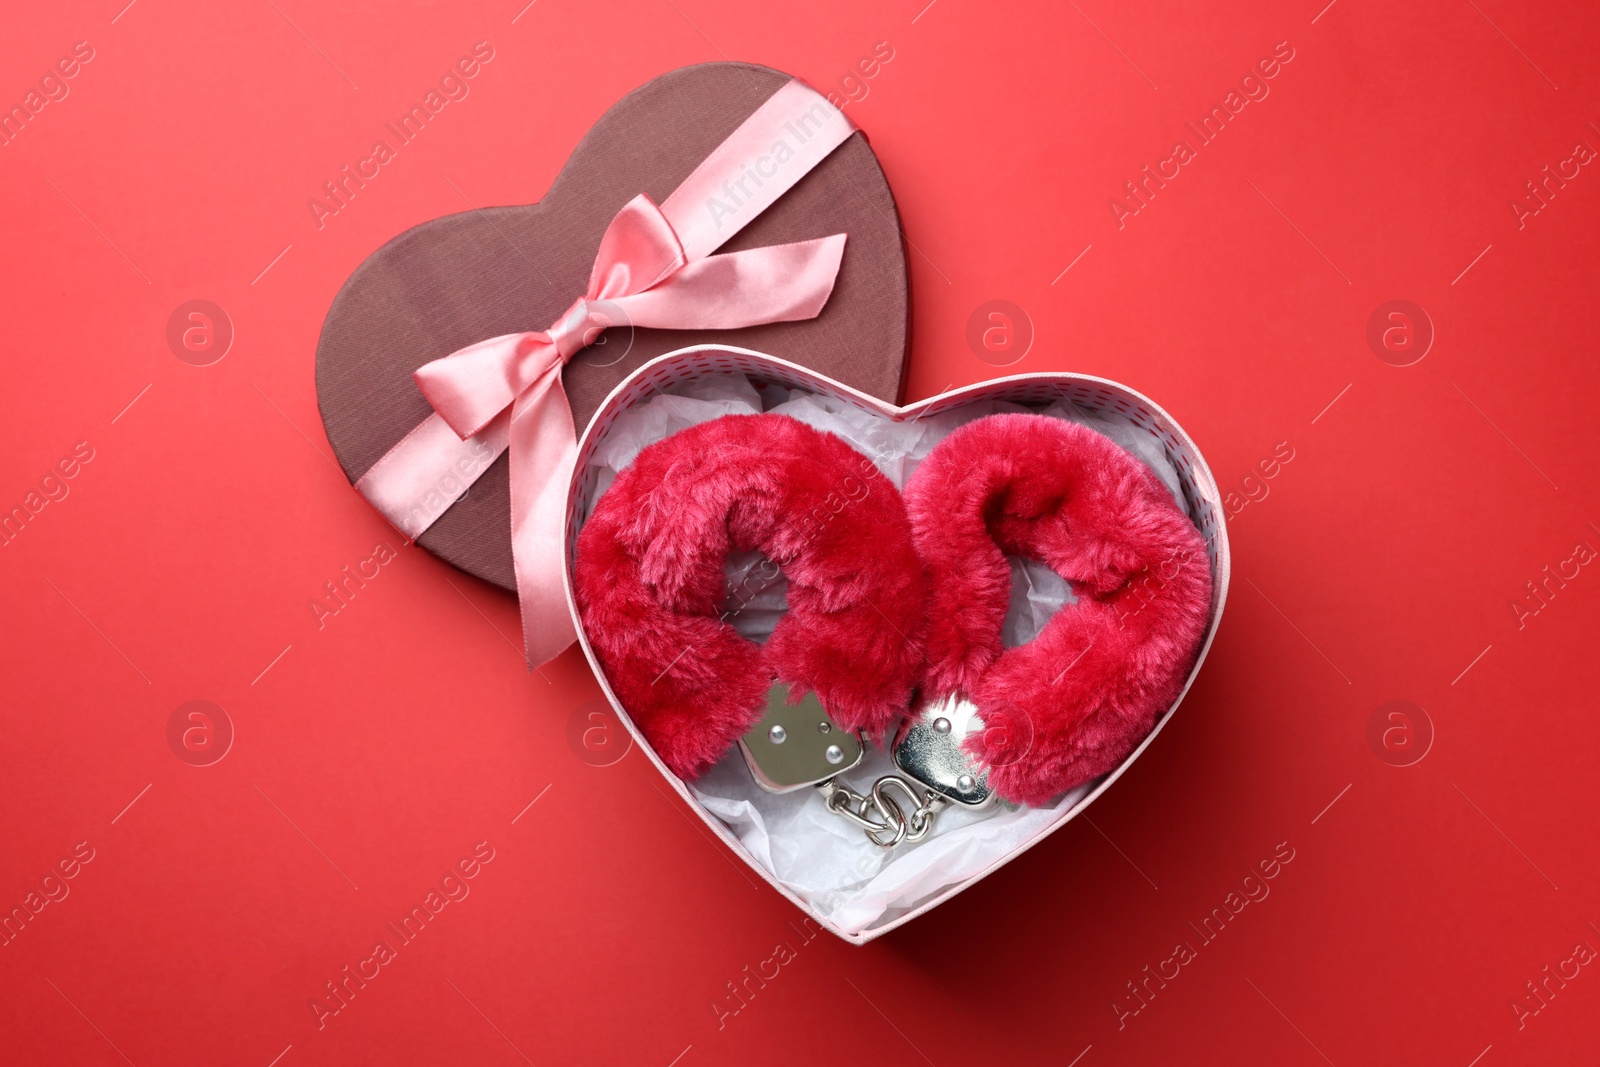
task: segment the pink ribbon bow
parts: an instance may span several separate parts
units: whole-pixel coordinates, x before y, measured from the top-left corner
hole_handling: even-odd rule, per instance
[[[612,220],[602,238],[586,292],[546,330],[490,338],[420,367],[414,379],[435,411],[356,482],[356,488],[408,537],[416,538],[452,504],[501,451],[509,448],[512,548],[528,663],[541,664],[562,652],[577,637],[565,605],[562,576],[565,493],[576,457],[576,431],[561,380],[562,366],[609,327],[622,325],[667,329],[727,329],[816,317],[829,298],[841,261],[846,235],[708,256],[849,135],[850,125],[828,104],[834,128],[820,127],[780,160],[789,164],[787,174],[771,162],[779,140],[810,130],[793,124],[795,114],[815,121],[821,96],[798,82],[789,82],[736,131],[659,207],[642,194],[629,201]],[[764,174],[763,161],[775,172],[758,187],[731,187],[722,174],[743,175],[753,165]],[[759,194],[740,198],[738,188]]]

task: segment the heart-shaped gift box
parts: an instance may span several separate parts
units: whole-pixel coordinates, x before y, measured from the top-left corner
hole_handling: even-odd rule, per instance
[[[567,600],[580,642],[602,688],[640,749],[707,826],[754,871],[829,930],[851,943],[864,944],[948,900],[1064,825],[1096,799],[1139,757],[1174,712],[1200,668],[1220,620],[1229,582],[1230,558],[1219,490],[1197,447],[1171,417],[1149,399],[1118,383],[1084,374],[1049,372],[1015,375],[963,387],[903,407],[890,404],[795,363],[742,348],[709,343],[665,354],[634,371],[603,400],[582,437],[566,500],[564,576]],[[1037,411],[1063,403],[1137,453],[1161,458],[1176,498],[1202,534],[1213,579],[1208,622],[1197,656],[1180,693],[1137,748],[1112,772],[1069,792],[1044,808],[1011,810],[938,827],[926,841],[885,854],[854,831],[798,830],[814,840],[779,842],[783,827],[810,827],[805,818],[794,818],[799,805],[824,806],[810,789],[784,799],[765,797],[732,755],[698,783],[686,783],[668,770],[647,742],[612,689],[578,614],[573,579],[579,530],[605,488],[603,455],[633,448],[614,439],[631,408],[715,380],[745,381],[763,393],[806,394],[896,423],[931,420],[999,402]],[[798,854],[827,871],[815,880],[773,858]]]

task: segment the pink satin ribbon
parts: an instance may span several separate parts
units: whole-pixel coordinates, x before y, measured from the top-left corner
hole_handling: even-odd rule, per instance
[[[560,377],[563,365],[610,326],[671,329],[727,329],[816,317],[831,294],[846,240],[845,234],[718,255],[709,254],[769,206],[854,131],[847,119],[813,89],[793,80],[785,84],[706,159],[659,208],[642,193],[622,207],[602,237],[587,291],[546,330],[493,337],[421,366],[414,379],[435,411],[358,480],[355,487],[408,538],[418,537],[461,496],[502,451],[510,450],[511,538],[528,664],[546,663],[577,638],[565,602],[562,577],[565,495],[576,457],[576,429]]]

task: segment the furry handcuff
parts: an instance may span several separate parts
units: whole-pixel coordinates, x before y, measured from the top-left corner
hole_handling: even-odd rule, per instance
[[[921,662],[920,629],[925,618],[925,587],[902,498],[876,466],[841,440],[784,415],[729,415],[696,425],[646,447],[606,491],[578,537],[575,591],[583,625],[613,691],[664,764],[683,779],[695,779],[755,728],[771,705],[777,716],[759,738],[775,751],[762,784],[775,789],[798,788],[796,758],[831,774],[861,760],[858,732],[883,737],[905,714]],[[787,611],[763,645],[745,639],[727,619],[724,563],[733,550],[758,550],[787,577]],[[777,720],[809,698],[814,720],[804,736],[797,722]]]
[[[896,761],[956,802],[979,807],[993,792],[1011,802],[1038,806],[1115,768],[1138,746],[1182,689],[1207,625],[1213,580],[1203,537],[1153,471],[1104,435],[1078,424],[1038,414],[988,415],[954,431],[934,448],[906,485],[905,501],[930,588],[920,708],[896,749]],[[1012,591],[1007,554],[1040,560],[1069,583],[1077,599],[1061,608],[1031,640],[1012,648],[1002,648],[1002,630]]]
[[[1114,768],[1135,748],[1179,692],[1206,625],[1212,577],[1200,534],[1150,470],[1102,434],[1046,415],[1011,414],[983,417],[955,431],[929,453],[901,495],[870,461],[839,439],[785,416],[767,414],[716,418],[649,445],[603,495],[578,538],[575,592],[584,628],[613,691],[667,768],[692,781],[737,743],[758,784],[775,793],[816,785],[829,806],[887,849],[925,836],[945,804],[982,808],[995,800],[1039,805]],[[723,563],[734,550],[757,549],[788,578],[788,610],[763,646],[744,638],[728,623]],[[1028,643],[1005,650],[1000,637],[1011,593],[1007,553],[1039,559],[1071,583],[1076,596]],[[891,745],[897,769],[862,795],[837,780],[863,758],[862,733]]]

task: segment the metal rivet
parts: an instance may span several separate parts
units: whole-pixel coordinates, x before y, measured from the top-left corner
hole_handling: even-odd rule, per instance
[[[824,754],[827,761],[831,764],[838,764],[842,762],[844,758],[844,751],[837,745],[829,745]]]
[[[780,744],[784,743],[787,737],[787,733],[785,729],[782,725],[773,725],[769,731],[769,740],[774,744]]]
[[[972,775],[964,774],[958,777],[956,783],[959,789],[964,792],[971,791],[975,785],[975,780]]]
[[[941,735],[951,733],[952,725],[948,718],[940,717],[935,719],[933,726],[935,732]]]
[[[818,727],[819,733],[825,734],[830,732],[832,728],[831,723],[825,720],[818,723]]]

